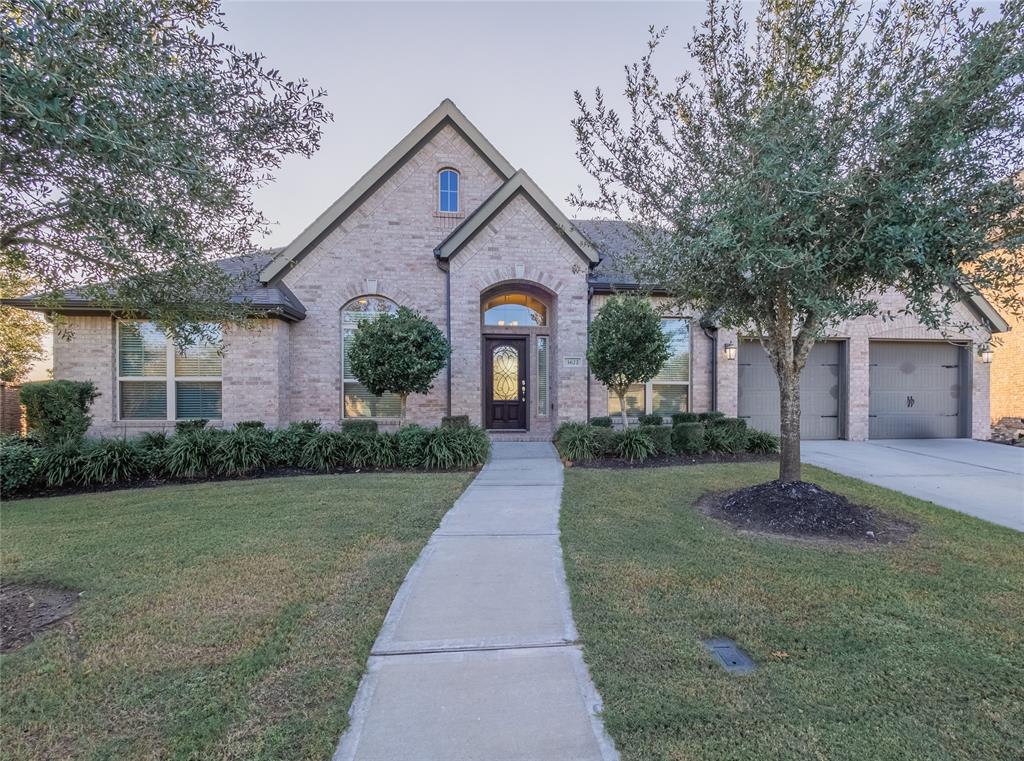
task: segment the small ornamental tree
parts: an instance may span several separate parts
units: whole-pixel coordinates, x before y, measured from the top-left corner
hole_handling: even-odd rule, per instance
[[[592,322],[587,356],[592,375],[616,394],[619,400],[623,428],[628,427],[625,397],[631,385],[648,382],[659,372],[670,356],[669,339],[661,330],[661,321],[648,300],[638,296],[613,296],[600,310]]]
[[[642,244],[631,265],[640,282],[659,282],[681,303],[713,316],[718,325],[759,335],[779,381],[781,430],[780,482],[800,480],[800,376],[812,346],[840,321],[871,315],[886,319],[911,314],[928,327],[950,334],[969,327],[957,307],[979,291],[992,294],[996,306],[1013,315],[1024,312],[1024,1],[1008,0],[992,17],[968,6],[968,0],[876,0],[763,0],[753,21],[742,0],[708,0],[706,18],[687,46],[693,68],[662,82],[655,73],[654,55],[665,33],[653,33],[646,56],[627,69],[623,113],[609,106],[599,89],[590,103],[577,93],[579,114],[575,121],[579,159],[598,185],[596,195],[573,199],[580,205],[630,220]],[[900,295],[902,304],[888,310],[879,295],[888,292]]]
[[[396,393],[401,401],[401,418],[404,425],[407,397],[413,393],[425,394],[429,392],[437,375],[446,365],[450,352],[449,344],[443,333],[431,322],[415,311],[405,307],[399,307],[395,314],[382,313],[360,324],[351,340],[347,358],[348,365],[355,377],[373,394]]]

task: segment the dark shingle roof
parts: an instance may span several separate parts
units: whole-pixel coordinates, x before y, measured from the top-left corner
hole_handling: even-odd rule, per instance
[[[638,288],[640,285],[626,263],[629,256],[637,250],[639,243],[628,223],[617,220],[572,220],[573,225],[592,242],[600,257],[600,262],[591,272],[589,280],[596,291],[607,290]]]

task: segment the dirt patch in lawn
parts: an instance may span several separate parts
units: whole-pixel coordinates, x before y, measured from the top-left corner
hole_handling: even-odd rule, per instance
[[[716,453],[709,453],[700,455],[688,455],[680,454],[655,456],[641,462],[632,463],[626,460],[614,457],[606,457],[584,462],[562,461],[568,466],[583,468],[602,469],[628,469],[710,464],[767,462],[778,462],[778,454],[738,453],[734,454]]]
[[[742,530],[767,535],[799,539],[855,544],[889,544],[903,542],[916,530],[915,526],[884,514],[873,508],[852,503],[845,497],[808,482],[781,482],[776,480],[728,493],[711,493],[699,500],[696,506],[702,512]]]
[[[71,615],[79,599],[79,593],[71,590],[39,585],[6,584],[0,587],[0,652],[11,652],[33,640],[36,634]]]

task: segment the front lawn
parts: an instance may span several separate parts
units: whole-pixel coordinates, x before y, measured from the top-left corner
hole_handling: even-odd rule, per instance
[[[442,515],[472,478],[472,473],[317,476],[189,485],[14,502],[2,506],[2,581],[41,582],[83,591],[78,611],[24,648],[1,656],[0,756],[15,759],[326,759],[347,722],[347,711],[372,644],[399,584]]]
[[[1024,535],[874,486],[812,468],[805,468],[805,478],[920,526],[906,543],[862,549],[792,542],[742,534],[694,510],[692,504],[706,491],[730,490],[776,477],[776,465],[746,464],[622,471],[568,470],[561,521],[574,613],[594,680],[605,702],[605,722],[624,759],[757,759],[897,760],[1024,759]],[[715,665],[700,641],[711,636],[733,637],[759,663],[756,674],[732,677]]]

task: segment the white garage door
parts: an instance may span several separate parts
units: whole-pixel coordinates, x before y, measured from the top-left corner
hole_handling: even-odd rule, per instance
[[[800,390],[801,398],[801,439],[835,439],[841,436],[840,413],[843,385],[841,341],[826,341],[817,344],[812,348],[801,376]],[[759,340],[740,341],[738,357],[738,399],[739,417],[746,419],[750,427],[778,434],[780,425],[780,399],[775,371]]]
[[[872,341],[870,345],[870,366],[869,437],[873,439],[904,438],[954,438],[962,435],[962,348],[945,342],[892,342]]]

